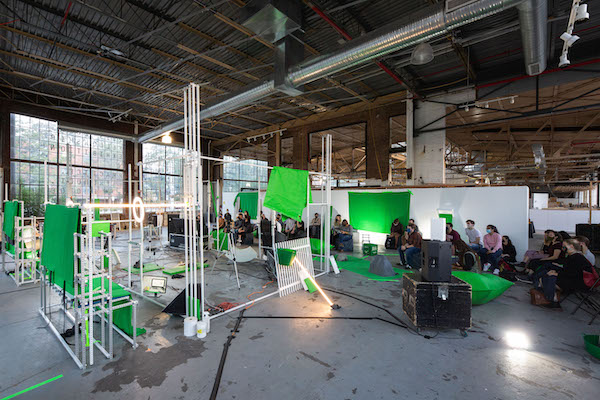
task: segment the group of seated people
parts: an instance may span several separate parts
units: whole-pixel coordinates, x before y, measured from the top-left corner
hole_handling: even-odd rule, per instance
[[[541,297],[540,295],[536,296],[536,292],[543,295],[542,302],[536,300],[536,304],[545,307],[557,309],[561,308],[559,301],[561,295],[565,296],[573,292],[589,290],[589,288],[584,279],[584,274],[592,274],[596,280],[598,275],[595,271],[595,257],[589,248],[589,238],[582,236],[571,237],[565,232],[556,232],[552,230],[546,230],[544,236],[544,242],[540,251],[528,250],[525,255],[523,262],[517,265],[525,268],[524,274],[532,283],[533,287],[531,291],[532,299]]]

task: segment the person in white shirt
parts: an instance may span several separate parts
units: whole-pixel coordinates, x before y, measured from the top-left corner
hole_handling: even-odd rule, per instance
[[[276,219],[276,231],[278,232],[282,232],[281,214],[277,214]]]
[[[467,229],[466,227],[465,232],[469,240],[469,245],[473,250],[478,251],[482,248],[482,236],[480,231],[474,227],[476,223],[472,220],[467,220],[466,223]]]
[[[582,253],[592,266],[595,266],[595,256],[589,249],[589,243],[590,243],[588,238],[584,236],[576,236],[577,241],[578,240],[582,247]]]
[[[290,218],[289,218],[284,221],[284,233],[287,235],[289,235],[296,225],[296,221],[294,219]]]

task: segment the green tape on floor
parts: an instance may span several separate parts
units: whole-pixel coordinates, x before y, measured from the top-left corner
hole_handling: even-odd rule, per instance
[[[39,387],[54,381],[63,377],[63,375],[62,374],[57,376],[37,384],[13,394],[6,397],[2,398],[2,400],[6,400],[14,398],[20,395],[35,389]]]
[[[163,269],[162,273],[169,275],[173,275],[183,273],[185,272],[185,265],[182,264],[177,266]],[[206,268],[210,265],[208,263],[204,263],[204,268]],[[198,270],[199,264],[198,263],[196,270],[197,268]]]
[[[395,268],[393,269],[399,274],[392,277],[383,277],[369,272],[370,261],[352,256],[348,256],[348,261],[337,262],[339,268],[345,270],[367,277],[370,280],[385,282],[388,281],[401,281],[403,273],[412,273],[412,271],[403,269]]]

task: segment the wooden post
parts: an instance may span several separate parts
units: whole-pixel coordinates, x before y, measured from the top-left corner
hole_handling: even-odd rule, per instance
[[[589,210],[589,223],[591,226],[592,222],[592,181],[590,181],[589,184],[589,194],[588,198]]]

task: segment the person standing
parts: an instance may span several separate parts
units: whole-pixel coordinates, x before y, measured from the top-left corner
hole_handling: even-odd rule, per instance
[[[475,222],[472,220],[467,220],[466,225],[465,232],[469,240],[469,245],[473,250],[478,251],[482,248],[482,235],[479,230],[475,228]]]

